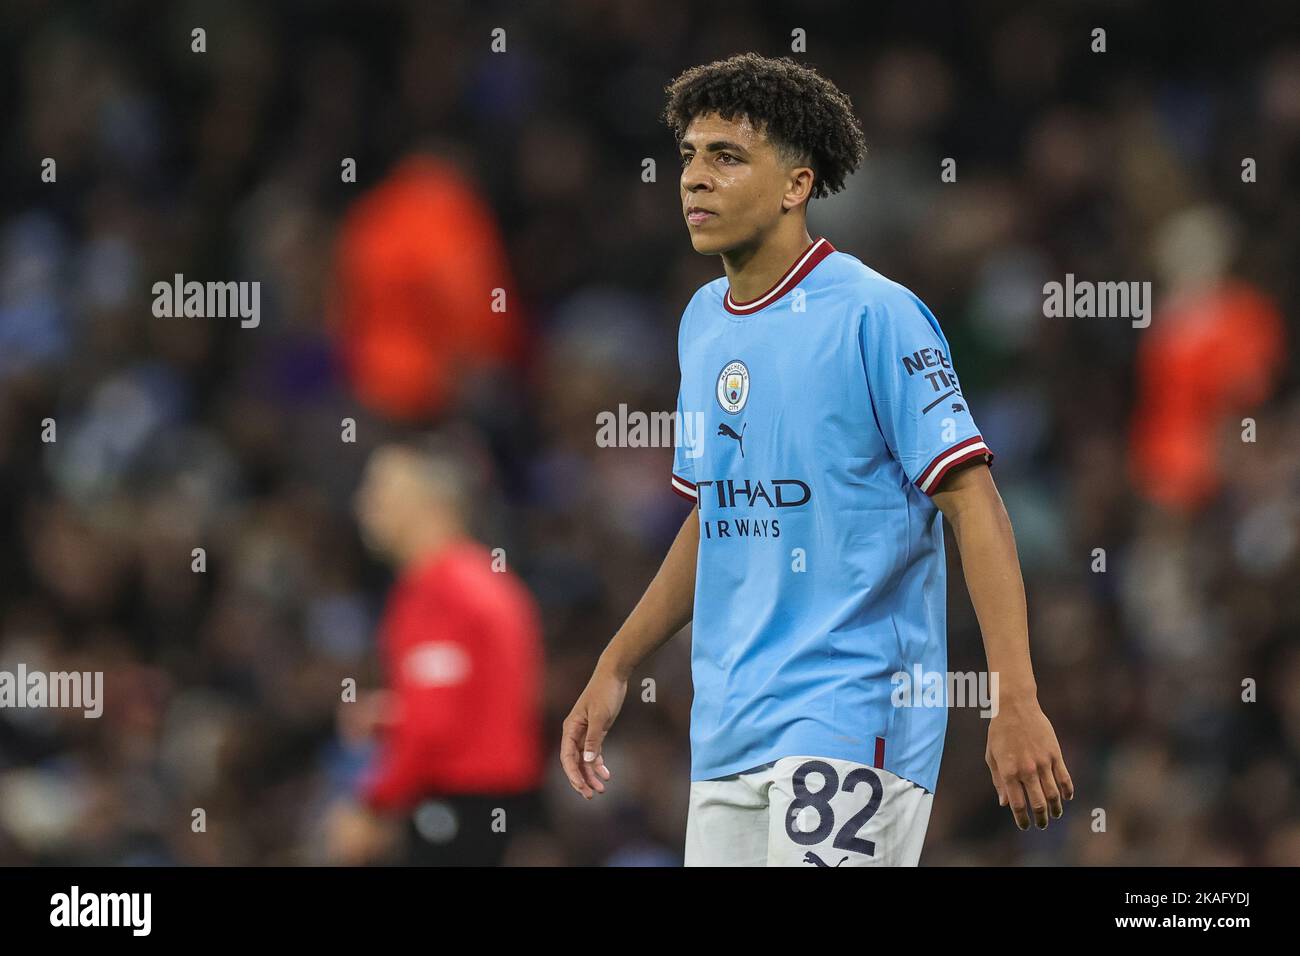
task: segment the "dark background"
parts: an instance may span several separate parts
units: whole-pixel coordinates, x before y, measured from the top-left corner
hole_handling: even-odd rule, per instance
[[[1226,280],[1181,276],[1179,249],[1220,248],[1232,276],[1294,340],[1300,239],[1300,55],[1293,4],[698,4],[651,0],[621,3],[3,3],[0,21],[0,665],[105,671],[107,706],[99,721],[60,711],[0,711],[0,863],[325,863],[321,821],[368,756],[339,740],[335,719],[342,676],[374,683],[373,625],[390,576],[361,549],[348,504],[368,449],[385,437],[451,421],[494,462],[495,480],[481,495],[483,534],[535,591],[546,620],[548,786],[545,825],[511,836],[512,864],[680,863],[688,780],[689,636],[680,635],[642,668],[605,751],[617,785],[589,805],[560,776],[558,730],[600,651],[651,578],[687,508],[669,489],[670,448],[597,448],[595,414],[608,409],[672,410],[677,386],[676,325],[688,298],[722,263],[693,253],[680,212],[675,143],[658,118],[666,83],[685,67],[749,50],[808,62],[849,93],[865,126],[869,158],[843,194],[811,204],[809,230],[917,292],[942,322],[1018,535],[1040,699],[1057,732],[1078,793],[1061,824],[1021,834],[997,803],[983,759],[986,725],[973,710],[953,710],[923,864],[1300,864],[1300,601],[1300,399],[1286,344],[1244,369],[1197,365],[1192,383],[1231,379],[1231,399],[1204,411],[1212,481],[1197,501],[1172,500],[1134,466],[1133,430],[1175,428],[1141,397],[1173,389],[1174,404],[1197,405],[1203,389],[1162,371],[1178,340],[1141,363],[1149,339],[1190,311],[1234,340],[1240,316],[1217,296]],[[343,217],[413,149],[429,149],[455,164],[493,218],[511,269],[512,320],[529,335],[523,356],[425,415],[401,419],[361,402],[343,371],[332,297]],[[1105,281],[1152,280],[1158,311],[1149,330],[1119,319],[1044,318],[1041,285],[1069,273]],[[154,318],[150,286],[178,271],[190,278],[261,281],[262,321]],[[950,669],[980,670],[984,652],[950,540]],[[458,222],[430,222],[431,235],[453,244]],[[358,182],[340,183],[340,158],[357,159]],[[190,549],[207,548],[208,573],[190,572]],[[358,442],[340,443],[339,420],[357,419]],[[958,182],[940,182],[942,158],[957,158]],[[1090,52],[1092,28],[1107,29],[1107,53]],[[207,29],[207,53],[190,52],[193,27]],[[42,158],[57,159],[57,183],[40,181]],[[207,810],[207,833],[190,832],[192,808]],[[790,53],[792,29],[807,30],[807,53]],[[490,52],[492,28],[506,29],[507,52]],[[1242,158],[1257,160],[1258,182],[1242,183]],[[40,442],[44,418],[56,419],[58,442]],[[1243,679],[1258,681],[1258,702],[1241,702]],[[1244,416],[1257,420],[1257,441],[1240,441]],[[656,680],[656,703],[640,701],[642,678]],[[1093,549],[1105,548],[1107,572],[1093,573]],[[642,182],[643,159],[657,162],[657,182]]]

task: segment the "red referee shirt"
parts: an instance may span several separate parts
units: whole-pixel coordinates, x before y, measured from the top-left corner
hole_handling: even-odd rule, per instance
[[[463,540],[406,570],[391,593],[381,623],[380,644],[383,666],[395,702],[382,737],[380,756],[364,781],[363,798],[373,809],[405,810],[425,798],[436,795],[513,793],[538,787],[542,774],[540,727],[542,652],[538,617],[533,599],[521,582],[510,573],[492,571],[492,555],[479,544]]]

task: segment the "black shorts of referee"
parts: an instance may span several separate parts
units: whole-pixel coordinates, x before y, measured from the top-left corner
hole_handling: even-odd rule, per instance
[[[541,795],[539,790],[506,794],[460,794],[430,797],[418,803],[407,819],[407,852],[404,864],[410,866],[501,866],[511,840],[541,820]]]

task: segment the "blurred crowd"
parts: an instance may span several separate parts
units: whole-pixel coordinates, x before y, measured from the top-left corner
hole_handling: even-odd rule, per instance
[[[509,864],[604,865],[680,864],[689,776],[689,629],[640,670],[604,752],[615,779],[591,804],[569,789],[558,766],[559,728],[602,649],[655,572],[688,507],[669,488],[671,448],[599,448],[598,412],[674,408],[677,322],[690,295],[722,266],[692,252],[680,214],[675,143],[659,118],[665,84],[683,68],[744,51],[788,55],[792,29],[807,31],[807,61],[851,95],[867,133],[868,161],[842,194],[812,203],[808,228],[917,292],[942,322],[1018,536],[1040,699],[1057,732],[1078,793],[1061,824],[1021,834],[997,801],[984,760],[986,726],[975,709],[954,709],[922,864],[1300,865],[1300,390],[1289,360],[1300,302],[1300,43],[1282,21],[1288,5],[1241,5],[1231,17],[1170,5],[910,4],[886,11],[845,3],[698,5],[672,0],[549,3],[13,3],[0,6],[0,79],[6,128],[0,170],[0,669],[104,671],[104,716],[61,710],[0,710],[0,864],[314,864],[330,862],[327,808],[351,789],[373,752],[339,730],[340,682],[378,686],[373,630],[392,575],[361,546],[351,502],[369,451],[388,438],[449,426],[485,463],[476,531],[524,580],[541,606],[545,641],[545,815],[510,838]],[[1156,307],[1149,329],[1116,318],[1045,318],[1042,286],[1070,274],[1095,281],[1152,281]],[[261,320],[154,317],[151,286],[179,272],[192,280],[261,281]],[[980,636],[949,538],[949,669],[983,668]],[[365,253],[403,242],[412,287],[398,302],[367,293]],[[382,190],[411,189],[429,188],[425,215],[385,220]],[[505,308],[488,311],[482,282],[504,291]]]

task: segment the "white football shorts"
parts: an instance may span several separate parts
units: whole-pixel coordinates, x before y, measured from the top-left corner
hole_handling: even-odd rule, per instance
[[[933,793],[886,770],[846,760],[809,756],[790,756],[748,771],[716,779],[691,782],[685,845],[685,866],[917,866],[933,802]]]

